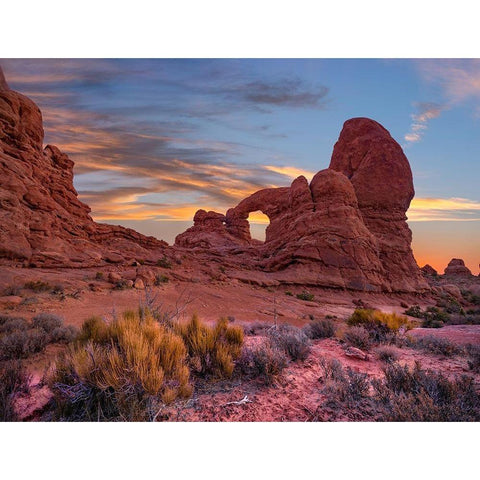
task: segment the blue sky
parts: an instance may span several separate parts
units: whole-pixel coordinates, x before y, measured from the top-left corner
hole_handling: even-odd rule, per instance
[[[416,195],[408,215],[414,238],[414,251],[419,264],[430,263],[441,272],[451,257],[462,257],[477,274],[480,257],[480,194],[478,189],[480,140],[480,62],[476,60],[341,59],[169,60],[118,59],[113,60],[0,60],[10,87],[32,97],[44,114],[45,142],[57,145],[75,161],[75,185],[82,199],[92,207],[92,216],[99,221],[122,224],[172,242],[175,236],[189,226],[194,213],[199,208],[224,211],[250,193],[263,187],[288,185],[299,173],[309,176],[328,166],[332,150],[345,120],[357,116],[371,117],[383,124],[403,147],[413,169]],[[251,226],[259,236],[264,226]]]

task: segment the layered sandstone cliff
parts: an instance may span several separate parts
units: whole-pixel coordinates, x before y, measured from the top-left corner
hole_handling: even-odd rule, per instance
[[[121,227],[95,223],[90,216],[90,208],[79,200],[73,185],[73,162],[55,146],[48,145],[43,149],[44,135],[41,112],[34,102],[9,88],[0,69],[0,262],[15,262],[31,266],[86,267],[111,262],[120,263],[135,258],[160,255],[159,251],[167,245],[152,237],[146,237],[132,230]]]

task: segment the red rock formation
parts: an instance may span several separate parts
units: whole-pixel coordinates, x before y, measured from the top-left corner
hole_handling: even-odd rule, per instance
[[[388,131],[375,121],[365,118],[357,118],[346,121],[333,151],[330,168],[343,173],[348,177],[354,187],[362,217],[368,229],[378,239],[379,256],[388,278],[394,289],[411,290],[426,286],[415,260],[411,248],[412,234],[406,222],[406,212],[414,195],[413,180],[409,163],[400,146],[390,135]]]
[[[10,90],[0,70],[0,257],[1,261],[15,261],[37,266],[84,266],[100,265],[106,262],[122,263],[133,258],[146,258],[158,256],[167,244],[152,237],[146,237],[132,230],[121,227],[94,223],[89,214],[90,208],[79,200],[73,185],[73,162],[55,146],[48,145],[43,149],[43,132],[41,111],[29,98]]]
[[[424,275],[433,276],[437,276],[438,274],[438,272],[432,267],[428,264],[427,264],[421,268],[421,270]]]
[[[194,227],[176,238],[176,246],[207,247],[210,254],[222,252],[231,261],[228,249],[235,250],[239,262],[251,269],[271,272],[271,277],[281,282],[375,291],[416,291],[428,288],[414,259],[411,249],[411,233],[406,222],[405,213],[414,194],[412,176],[408,162],[400,147],[383,127],[370,119],[353,119],[346,123],[334,150],[330,168],[317,173],[309,185],[304,177],[297,178],[290,187],[265,189],[255,193],[240,202],[236,207],[229,209],[224,218],[220,213],[197,211]],[[248,215],[259,210],[270,218],[270,224],[266,230],[266,239],[264,245],[257,245],[250,235]]]
[[[199,209],[194,218],[194,225],[176,238],[177,254],[199,260],[198,268],[202,268],[220,258],[224,266],[228,266],[231,276],[265,284],[288,283],[373,291],[419,291],[427,287],[410,249],[411,235],[404,217],[414,193],[410,166],[400,147],[382,126],[369,119],[354,119],[347,122],[334,149],[330,168],[317,173],[309,185],[304,177],[296,178],[290,187],[268,188],[254,193],[223,214]],[[21,94],[11,91],[0,72],[0,259],[25,265],[82,267],[112,263],[123,263],[138,259],[154,261],[164,255],[166,243],[122,227],[98,224],[91,219],[89,207],[78,200],[73,184],[73,162],[55,146],[43,146],[42,116],[37,106]],[[270,220],[264,244],[251,238],[248,217],[254,211],[262,211]],[[141,270],[135,277],[147,285],[152,282],[150,272]]]
[[[453,258],[449,263],[444,272],[445,276],[454,277],[468,277],[472,276],[471,271],[465,265],[463,259],[459,259]]]

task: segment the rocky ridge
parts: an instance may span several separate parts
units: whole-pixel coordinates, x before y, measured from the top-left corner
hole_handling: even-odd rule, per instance
[[[9,88],[0,69],[0,261],[38,267],[86,267],[111,263],[122,263],[133,258],[158,257],[167,244],[152,237],[147,237],[127,228],[96,223],[90,216],[90,208],[79,200],[73,184],[73,161],[56,147],[51,145],[43,146],[44,135],[41,112],[33,101]]]

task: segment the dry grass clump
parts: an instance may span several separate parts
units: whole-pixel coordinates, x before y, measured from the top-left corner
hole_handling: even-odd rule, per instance
[[[335,323],[330,319],[325,319],[313,320],[312,322],[305,326],[303,330],[308,337],[312,339],[317,339],[330,338],[334,336],[336,331]]]
[[[172,331],[158,324],[149,314],[142,319],[136,313],[129,312],[108,324],[94,317],[85,322],[80,334],[78,343],[62,358],[58,362],[49,379],[50,387],[54,393],[57,406],[56,417],[69,420],[122,420],[139,421],[152,420],[160,402],[169,403],[180,397],[187,397],[191,395],[190,373],[187,364],[187,350],[180,336]]]
[[[212,375],[216,377],[230,377],[233,372],[235,366],[234,361],[239,357],[243,343],[244,337],[244,330],[239,326],[235,326],[229,325],[228,319],[224,318],[220,319],[213,328],[201,322],[195,313],[189,322],[182,324],[176,324],[174,327],[175,332],[180,335],[184,342],[190,359],[190,364],[195,373],[201,376]]]
[[[18,418],[14,408],[14,402],[17,395],[21,393],[28,393],[30,378],[26,373],[19,361],[9,361],[0,364],[0,421],[5,422],[17,421]]]

